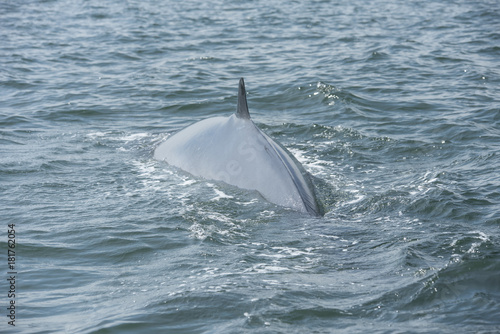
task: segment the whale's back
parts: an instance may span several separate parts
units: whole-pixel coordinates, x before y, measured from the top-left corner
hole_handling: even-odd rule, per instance
[[[273,140],[256,126],[250,118],[244,95],[244,84],[240,80],[240,93],[238,103],[238,112],[228,117],[216,117],[203,120],[192,125],[173,135],[157,148],[154,155],[156,159],[165,161],[194,175],[208,179],[223,181],[229,184],[246,189],[256,190],[270,202],[304,212],[308,212],[314,215],[321,215],[322,211],[315,194],[314,188],[308,175],[298,161],[284,147]]]

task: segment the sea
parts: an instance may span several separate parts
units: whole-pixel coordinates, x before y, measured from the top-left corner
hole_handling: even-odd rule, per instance
[[[500,1],[328,0],[180,1],[164,0],[1,0],[0,13],[0,333],[500,333]],[[154,149],[178,130],[209,117],[231,115],[236,109],[239,78],[245,78],[250,115],[257,126],[288,149],[311,175],[326,213],[318,218],[270,203],[256,192],[197,177],[154,159]]]

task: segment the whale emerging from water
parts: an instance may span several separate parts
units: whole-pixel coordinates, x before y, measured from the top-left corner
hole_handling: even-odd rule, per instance
[[[157,147],[154,153],[155,159],[164,161],[195,176],[221,181],[245,189],[256,190],[266,199],[275,204],[287,207],[316,216],[323,215],[323,209],[317,198],[315,189],[309,175],[302,166],[285,147],[273,140],[256,126],[250,118],[247,102],[244,81],[242,77],[239,82],[237,109],[236,113],[228,117],[213,117],[198,122],[173,135]]]

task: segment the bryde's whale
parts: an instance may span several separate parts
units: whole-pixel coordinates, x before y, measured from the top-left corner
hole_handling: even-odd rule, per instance
[[[323,209],[317,198],[315,189],[309,175],[302,166],[286,148],[272,139],[257,127],[251,119],[248,108],[244,81],[242,77],[239,82],[237,109],[236,113],[228,117],[213,117],[198,122],[173,135],[157,147],[154,154],[155,159],[164,161],[195,176],[222,181],[244,189],[257,190],[264,198],[273,203],[317,216],[323,215]]]

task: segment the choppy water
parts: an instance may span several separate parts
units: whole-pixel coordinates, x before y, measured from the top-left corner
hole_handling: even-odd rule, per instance
[[[130,333],[150,331],[168,333],[283,333],[500,332],[500,32],[500,4],[496,1],[262,1],[53,1],[4,1],[0,3],[0,201],[1,213],[1,332],[38,333]],[[172,133],[198,120],[215,115],[228,115],[235,110],[238,78],[245,76],[250,110],[257,125],[295,154],[317,181],[328,213],[322,218],[313,218],[266,202],[258,194],[190,176],[153,159],[154,148]],[[16,224],[16,328],[7,324],[7,224]]]

